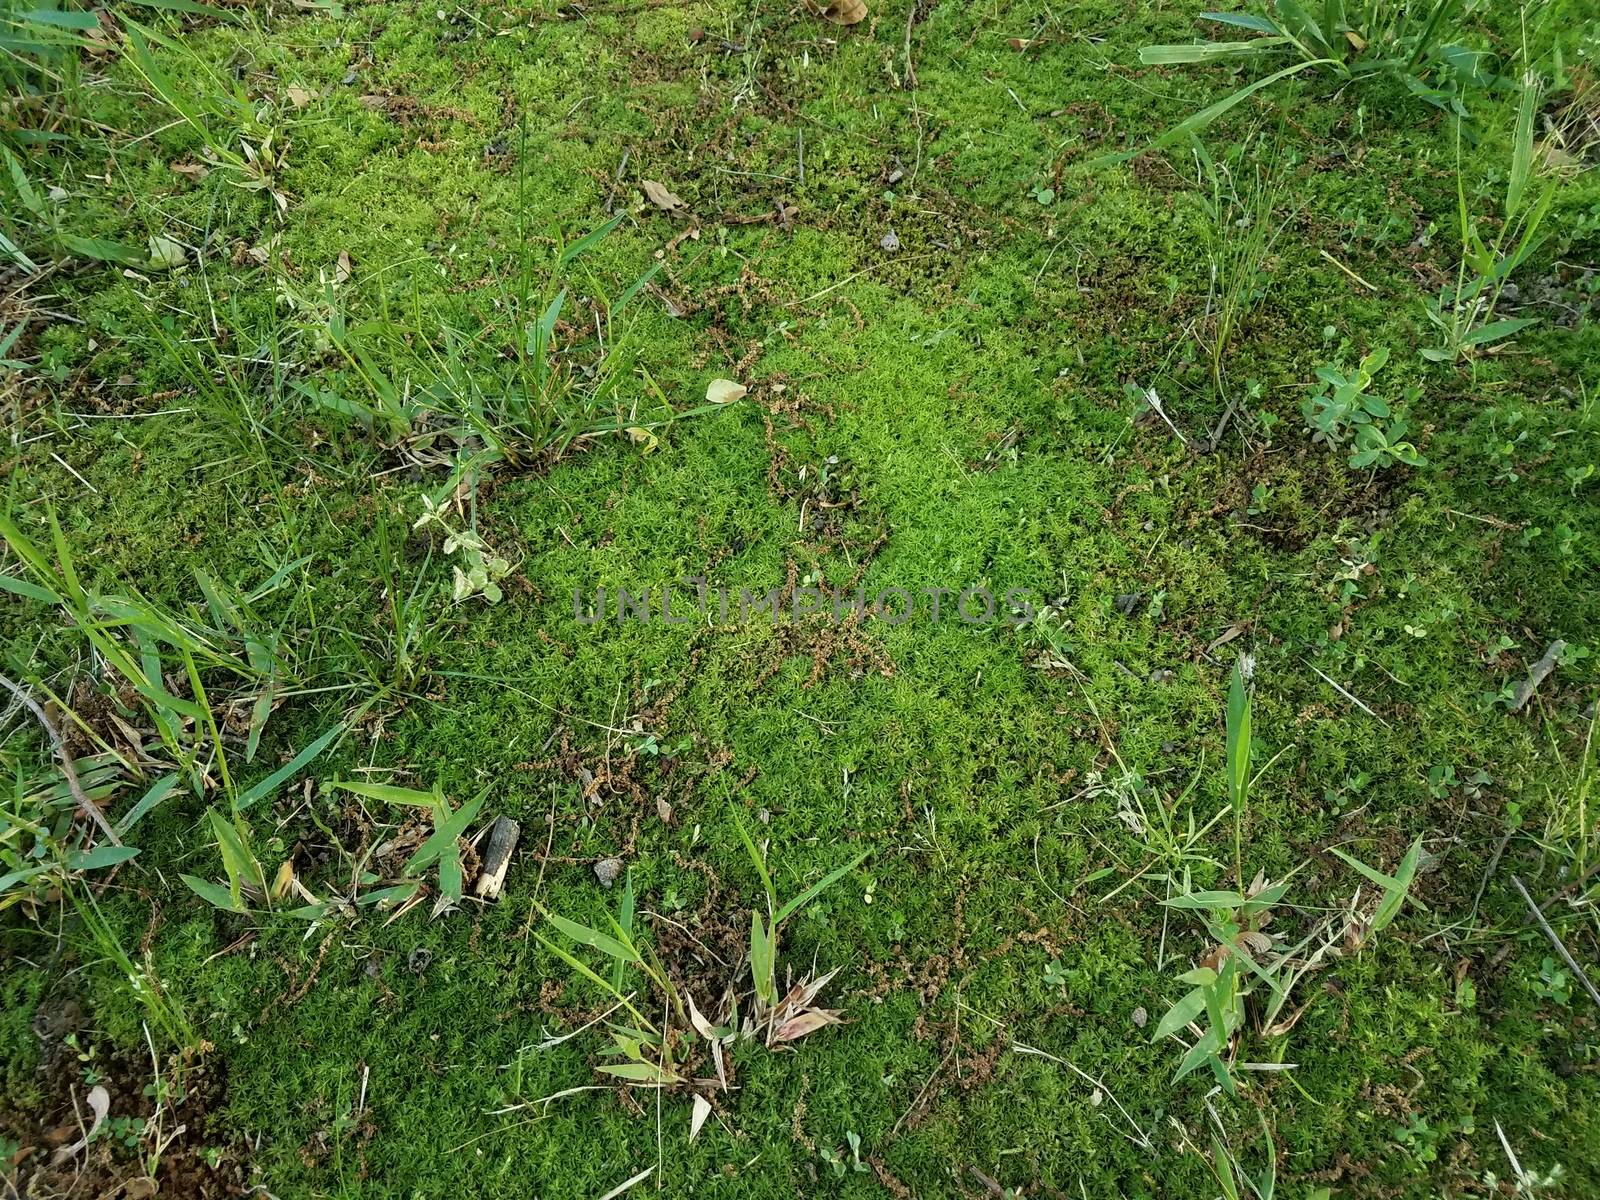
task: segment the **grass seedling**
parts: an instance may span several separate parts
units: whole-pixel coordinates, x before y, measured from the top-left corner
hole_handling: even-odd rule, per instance
[[[1537,841],[1553,871],[1554,880],[1569,893],[1567,903],[1574,914],[1583,916],[1594,927],[1600,930],[1600,860],[1594,843],[1598,832],[1591,817],[1597,773],[1597,731],[1600,727],[1600,713],[1590,719],[1575,765],[1567,765],[1558,751],[1554,757],[1563,764],[1560,784],[1550,789],[1549,811],[1544,828]]]
[[[1269,174],[1257,167],[1252,185],[1242,197],[1228,163],[1217,163],[1197,140],[1195,151],[1202,182],[1210,186],[1206,204],[1208,253],[1210,268],[1205,315],[1193,330],[1207,358],[1214,395],[1226,407],[1211,437],[1213,445],[1219,442],[1237,405],[1226,384],[1225,357],[1241,327],[1259,307],[1266,296],[1267,266],[1274,247],[1289,219],[1275,217],[1279,197]]]
[[[1282,1035],[1299,1017],[1279,1019],[1296,984],[1342,944],[1352,952],[1393,921],[1408,897],[1422,851],[1419,838],[1391,877],[1336,849],[1333,853],[1380,888],[1376,902],[1363,904],[1358,889],[1341,924],[1324,917],[1302,941],[1288,949],[1280,945],[1281,934],[1266,932],[1294,874],[1274,883],[1259,872],[1246,887],[1243,865],[1243,819],[1249,804],[1252,713],[1243,673],[1237,666],[1231,674],[1226,710],[1226,778],[1234,822],[1235,889],[1186,890],[1162,901],[1165,908],[1197,914],[1210,944],[1197,965],[1176,978],[1190,989],[1168,1009],[1155,1028],[1153,1041],[1193,1029],[1195,1034],[1178,1067],[1175,1080],[1208,1066],[1220,1088],[1233,1095],[1237,1089],[1229,1059],[1245,1026],[1251,998],[1264,990],[1257,1028],[1267,1036]]]
[[[1422,356],[1431,361],[1450,364],[1500,343],[1536,322],[1532,317],[1497,317],[1498,309],[1510,277],[1542,243],[1542,230],[1561,181],[1560,173],[1541,163],[1534,144],[1541,94],[1537,78],[1530,74],[1522,81],[1498,227],[1487,242],[1479,229],[1479,219],[1470,213],[1463,170],[1457,165],[1457,220],[1461,249],[1455,279],[1423,303],[1426,316],[1441,334],[1441,344],[1421,349]]]
[[[429,867],[436,867],[438,896],[433,911],[435,918],[461,903],[464,883],[458,843],[471,825],[488,794],[487,787],[458,808],[453,808],[437,785],[430,792],[389,785],[338,780],[330,783],[329,787],[362,797],[424,810],[432,821],[432,832],[412,854],[401,869],[401,882],[384,890],[383,902],[396,904],[402,912],[421,897],[421,876]],[[374,902],[376,896],[366,896],[362,902]]]
[[[779,989],[777,967],[782,922],[796,913],[866,859],[866,852],[838,867],[788,901],[780,904],[765,859],[734,813],[735,826],[756,867],[766,898],[766,915],[753,909],[748,954],[748,991],[730,982],[716,1009],[717,1020],[707,1019],[687,986],[677,981],[634,925],[634,895],[631,876],[625,879],[618,914],[607,914],[608,930],[602,931],[540,908],[551,927],[572,943],[598,951],[612,963],[606,975],[594,970],[563,945],[535,934],[539,942],[590,983],[598,986],[634,1023],[607,1029],[613,1043],[605,1053],[624,1061],[600,1066],[599,1071],[638,1086],[664,1087],[684,1083],[697,1045],[703,1041],[720,1087],[727,1088],[726,1048],[738,1040],[758,1040],[770,1047],[798,1041],[817,1030],[841,1022],[839,1011],[820,1007],[816,999],[836,972],[808,976]],[[643,989],[629,985],[637,977]]]

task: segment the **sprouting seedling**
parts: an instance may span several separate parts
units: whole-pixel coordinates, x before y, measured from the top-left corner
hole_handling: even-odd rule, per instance
[[[779,906],[776,889],[764,857],[736,812],[730,807],[730,813],[743,844],[756,868],[766,894],[768,919],[765,923],[759,910],[752,910],[751,945],[751,968],[757,996],[770,1007],[778,1003],[775,969],[779,930],[784,920],[810,902],[865,860],[871,851],[864,851],[854,859],[833,870],[797,896]]]
[[[1387,875],[1335,847],[1330,849],[1334,855],[1382,889],[1378,904],[1362,935],[1361,940],[1386,928],[1398,915],[1408,898],[1421,907],[1421,902],[1410,897],[1409,893],[1420,862],[1422,840],[1420,836],[1407,851],[1394,875]]]
[[[339,780],[329,786],[366,798],[423,809],[430,814],[434,830],[413,853],[402,868],[401,875],[406,882],[385,891],[384,900],[405,901],[416,895],[422,884],[418,877],[429,867],[437,864],[439,895],[435,915],[460,902],[463,892],[463,876],[458,847],[459,840],[470,826],[488,794],[487,786],[458,809],[453,809],[437,784],[429,792],[390,785]]]

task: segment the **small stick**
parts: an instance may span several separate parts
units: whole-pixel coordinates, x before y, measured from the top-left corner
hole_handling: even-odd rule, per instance
[[[1353,694],[1315,666],[1306,661],[1307,666],[1316,674],[1354,705],[1386,726],[1389,724],[1380,716]]]
[[[1513,874],[1511,878],[1513,884],[1519,892],[1545,935],[1577,978],[1581,980],[1594,1003],[1600,1007],[1600,990],[1580,967],[1564,944],[1551,926],[1519,877]]]
[[[1377,292],[1379,289],[1337,259],[1325,249],[1320,251],[1321,256],[1354,281],[1370,291]]]
[[[98,806],[83,790],[73,763],[53,722],[33,698],[18,685],[0,674],[0,684],[15,696],[33,715],[46,733],[60,762],[70,790],[83,813],[92,819],[104,835],[113,845],[121,847],[122,843]]]
[[[1556,668],[1567,647],[1563,640],[1557,639],[1550,644],[1544,656],[1530,667],[1527,678],[1516,686],[1513,697],[1507,711],[1516,712],[1522,709],[1534,695],[1538,688]]]
[[[515,821],[502,815],[497,816],[490,830],[488,846],[483,861],[481,872],[474,887],[474,894],[483,899],[498,900],[520,833],[520,825]]]

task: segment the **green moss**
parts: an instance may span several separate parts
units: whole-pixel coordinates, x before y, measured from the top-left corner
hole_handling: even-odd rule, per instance
[[[1242,1161],[1261,1163],[1258,1107],[1272,1125],[1283,1192],[1436,1196],[1507,1176],[1496,1121],[1532,1170],[1564,1164],[1566,1195],[1595,1190],[1592,1022],[1538,988],[1543,956],[1507,876],[1562,883],[1536,842],[1566,785],[1596,659],[1567,664],[1545,685],[1541,719],[1493,701],[1555,637],[1596,649],[1596,511],[1593,326],[1552,315],[1590,302],[1567,267],[1596,248],[1592,172],[1564,188],[1549,243],[1520,271],[1555,298],[1544,323],[1467,368],[1430,367],[1422,303],[1453,271],[1457,144],[1432,110],[1381,86],[1338,94],[1309,78],[1238,108],[1207,139],[1241,177],[1270,164],[1283,194],[1260,306],[1228,350],[1228,377],[1251,398],[1219,453],[1198,446],[1223,410],[1191,332],[1207,314],[1207,187],[1187,152],[1090,174],[1087,159],[1146,140],[1238,82],[1228,71],[1136,68],[1138,46],[1191,37],[1193,10],[933,7],[911,25],[916,88],[905,88],[905,6],[845,31],[794,12],[712,3],[585,14],[453,14],[388,5],[187,33],[162,61],[229,138],[284,138],[287,215],[216,170],[201,181],[171,171],[202,147],[122,64],[84,102],[97,122],[151,137],[61,144],[28,163],[70,189],[62,221],[134,244],[176,230],[204,260],[150,281],[83,269],[59,284],[80,325],[41,332],[26,427],[6,484],[12,517],[38,533],[49,500],[92,586],[199,612],[195,567],[245,588],[302,562],[259,611],[284,634],[296,691],[274,714],[248,783],[383,691],[313,778],[385,771],[521,820],[523,851],[500,905],[321,929],[210,912],[175,877],[220,874],[198,798],[181,791],[140,827],[142,853],[104,900],[126,945],[139,945],[158,897],[152,965],[227,1074],[222,1123],[277,1195],[598,1195],[652,1164],[671,1195],[972,1194],[982,1173],[1027,1195],[1209,1195],[1205,1164],[1176,1146],[1173,1119],[1206,1146],[1206,1084],[1170,1081],[1181,1052],[1148,1036],[1206,946],[1199,926],[1171,910],[1127,797],[1203,824],[1224,809],[1222,691],[1237,655],[1254,656],[1257,783],[1244,822],[1246,869],[1294,881],[1274,926],[1295,941],[1359,883],[1325,848],[1339,844],[1388,870],[1419,834],[1433,857],[1410,911],[1362,953],[1331,957],[1294,995],[1306,1011],[1282,1038],[1245,1037],[1239,1060],[1296,1064],[1251,1074],[1247,1100],[1212,1099]],[[481,533],[518,565],[503,604],[448,604],[449,564],[411,525],[444,482],[350,420],[308,406],[295,381],[356,387],[318,329],[342,252],[355,270],[333,293],[352,321],[383,322],[397,380],[462,330],[509,351],[519,248],[546,284],[557,246],[616,214],[619,228],[565,272],[575,319],[661,263],[625,324],[620,418],[696,408],[715,377],[752,384],[753,399],[661,428],[658,450],[603,436],[539,471],[494,470],[471,501]],[[831,994],[852,1021],[779,1054],[740,1045],[736,1089],[692,1146],[685,1098],[641,1094],[548,1096],[595,1082],[592,1040],[537,1046],[601,1012],[601,998],[531,937],[538,903],[596,924],[614,901],[589,866],[625,855],[644,908],[717,940],[761,894],[729,809],[767,841],[778,891],[792,896],[862,849],[873,854],[785,929],[786,962],[841,969]],[[846,639],[809,627],[580,623],[571,598],[698,577],[763,593],[791,575],[842,586],[1022,590],[1055,610],[1045,628],[868,622]],[[1387,345],[1385,396],[1412,384],[1427,468],[1360,473],[1302,431],[1300,404],[1316,366]],[[348,886],[323,825],[355,847],[382,835],[324,795],[294,792],[248,813],[269,870],[289,855],[319,896]],[[50,975],[8,960],[2,1047],[13,1108],[37,1095],[29,1021]],[[82,661],[77,635],[28,605],[0,626],[8,659],[38,676]],[[95,953],[80,972],[97,1037],[136,1042],[137,1000]],[[201,387],[160,348],[165,336],[213,343],[241,387]],[[1505,123],[1460,150],[1473,200],[1493,212]],[[1227,820],[1201,841],[1194,886],[1232,884]],[[424,613],[412,671],[400,667],[392,604],[415,592]],[[880,1172],[835,1177],[819,1155],[851,1133]],[[665,215],[643,198],[647,178],[683,196],[693,215]],[[738,968],[685,958],[673,966],[708,988]],[[1124,386],[1155,387],[1187,447]]]

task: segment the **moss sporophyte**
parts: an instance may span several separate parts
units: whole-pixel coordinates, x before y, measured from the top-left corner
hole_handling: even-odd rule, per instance
[[[913,621],[944,622],[952,619],[973,626],[1000,624],[1018,628],[1031,622],[1041,610],[1028,588],[1008,588],[998,600],[993,590],[981,585],[961,587],[930,586],[914,590],[898,586],[883,587],[871,595],[863,585],[852,590],[803,586],[756,589],[709,584],[699,576],[679,580],[680,591],[674,593],[672,584],[658,584],[638,588],[598,586],[588,599],[579,587],[572,590],[572,617],[579,625],[596,625],[611,619],[619,624],[657,622],[668,625],[690,625],[714,620],[718,625],[742,625],[764,621],[773,624],[822,616],[836,624],[873,619],[895,626]]]

